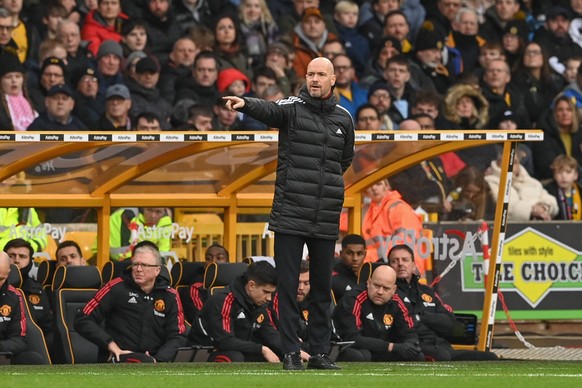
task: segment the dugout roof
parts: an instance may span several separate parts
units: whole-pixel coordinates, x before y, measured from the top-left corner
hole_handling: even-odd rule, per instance
[[[155,207],[220,208],[224,212],[224,246],[236,257],[236,234],[237,214],[247,208],[270,210],[273,193],[277,154],[277,132],[165,132],[161,133],[145,132],[118,133],[75,132],[0,132],[0,199],[5,207],[64,207],[97,208],[98,222],[98,253],[97,264],[100,268],[109,258],[109,217],[113,207]],[[464,131],[413,132],[409,131],[375,132],[357,131],[355,160],[345,175],[346,196],[344,206],[349,209],[349,232],[359,233],[361,228],[362,192],[378,181],[422,161],[450,151],[497,142],[504,142],[503,153],[500,193],[507,184],[516,142],[543,140],[542,130],[523,130],[509,131],[491,130],[487,131]],[[498,204],[493,231],[492,258],[496,258],[504,230],[506,206]],[[492,297],[493,283],[491,279],[487,286],[487,296],[482,316],[487,317],[494,303]],[[484,320],[479,347],[483,350],[492,328],[492,320]],[[496,269],[492,265],[489,273],[492,280]]]

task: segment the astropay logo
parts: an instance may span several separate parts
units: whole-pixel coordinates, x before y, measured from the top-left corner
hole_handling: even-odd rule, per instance
[[[155,225],[149,226],[139,225],[137,232],[137,237],[140,241],[143,240],[151,240],[149,239],[157,240],[163,238],[169,238],[173,239],[177,237],[182,240],[185,240],[187,243],[191,241],[194,231],[194,227],[189,227],[181,226],[177,223],[172,223],[172,225],[170,226],[159,227]]]
[[[25,225],[15,226],[13,224],[10,228],[10,233],[9,235],[10,239],[21,238],[27,240],[29,239],[44,238],[49,235],[56,241],[63,241],[67,229],[66,226],[62,227],[54,226],[49,223],[44,223],[34,227]]]

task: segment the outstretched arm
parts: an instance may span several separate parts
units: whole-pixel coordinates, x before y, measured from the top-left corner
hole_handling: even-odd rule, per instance
[[[257,120],[266,124],[270,127],[277,128],[280,130],[285,129],[288,122],[288,114],[292,108],[292,104],[286,104],[283,106],[277,103],[266,101],[261,99],[248,97],[242,98],[235,96],[226,96],[222,98],[226,101],[225,106],[228,110],[233,111],[237,110],[252,117]]]

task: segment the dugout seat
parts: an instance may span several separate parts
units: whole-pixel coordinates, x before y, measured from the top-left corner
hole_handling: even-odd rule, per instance
[[[365,284],[370,277],[373,271],[379,266],[383,265],[387,265],[387,263],[383,262],[376,262],[372,263],[370,262],[367,262],[363,263],[358,272],[358,281],[357,281],[359,285],[364,284]]]
[[[126,269],[127,271],[130,264],[131,264],[130,260],[126,260],[114,261],[113,260],[105,263],[101,270],[102,284],[104,285],[115,278],[120,276]]]
[[[177,289],[180,287],[186,286],[189,287],[198,278],[203,278],[205,270],[205,262],[177,262],[172,268],[171,270],[172,286]]]
[[[125,270],[129,270],[131,263],[132,262],[128,259],[124,260],[118,261],[110,261],[105,263],[101,271],[101,279],[103,285],[117,277],[121,276]],[[164,265],[161,266],[160,276],[164,277],[172,285],[172,277],[168,268]]]
[[[243,259],[243,263],[245,263],[248,265],[261,261],[266,261],[274,267],[276,267],[276,262],[273,256],[248,256]]]
[[[76,332],[74,326],[75,317],[78,309],[83,308],[97,292],[101,285],[101,277],[99,269],[93,266],[60,266],[56,270],[52,285],[55,301],[55,314],[58,339],[56,340],[62,347],[65,362],[71,364],[96,363],[98,359],[98,347]]]
[[[210,263],[206,268],[204,276],[204,287],[209,290],[211,296],[214,294],[216,290],[221,289],[230,284],[234,281],[236,277],[242,275],[248,267],[248,264],[244,263],[223,263],[219,264],[215,263]]]
[[[27,324],[26,331],[26,336],[29,346],[29,350],[38,353],[46,364],[51,364],[51,359],[49,353],[47,344],[43,333],[39,326],[34,321],[28,305],[26,297],[24,293],[20,288],[23,282],[22,276],[19,268],[15,265],[11,263],[9,275],[7,280],[10,285],[16,288],[25,302],[24,305],[24,312]]]
[[[51,293],[52,283],[57,266],[56,260],[41,260],[38,265],[37,276],[37,280],[42,286],[45,291]]]

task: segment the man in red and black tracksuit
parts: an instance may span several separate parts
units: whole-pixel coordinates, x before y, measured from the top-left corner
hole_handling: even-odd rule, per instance
[[[365,286],[359,286],[347,293],[339,302],[333,312],[333,322],[336,332],[343,341],[354,341],[353,346],[343,350],[338,357],[345,361],[424,361],[424,356],[420,350],[413,320],[409,315],[405,305],[395,293],[396,289],[396,275],[394,270],[386,265],[381,265],[375,269]]]
[[[276,272],[273,266],[265,261],[259,261],[249,266],[245,273],[234,281],[231,286],[210,297],[204,305],[198,319],[194,322],[189,335],[189,343],[196,345],[212,345],[217,349],[210,355],[210,361],[221,362],[265,361],[272,362],[280,362],[280,339],[279,334],[274,328],[266,308],[276,287]]]
[[[99,360],[104,362],[113,357],[119,362],[122,355],[132,353],[140,353],[153,357],[153,361],[169,362],[174,360],[177,349],[186,344],[184,316],[178,292],[170,287],[166,279],[159,275],[162,262],[158,249],[153,243],[145,241],[140,243],[134,248],[130,273],[126,273],[106,284],[84,308],[77,313],[75,328],[79,334],[99,346]],[[104,329],[100,324],[105,320]]]
[[[22,278],[22,283],[20,288],[23,292],[29,306],[31,317],[34,321],[41,329],[44,335],[49,350],[53,351],[53,341],[54,323],[53,314],[48,296],[43,289],[42,285],[32,278],[29,274],[34,264],[33,259],[34,250],[31,244],[26,240],[19,238],[10,240],[4,247],[4,250],[8,255],[12,264],[15,264],[20,270]]]
[[[26,336],[26,321],[24,301],[21,293],[7,282],[10,271],[10,262],[8,256],[5,252],[0,252],[0,352],[8,352],[12,353],[11,364],[43,364],[41,356],[37,353],[28,350],[29,348]]]
[[[188,295],[184,295],[184,293],[180,293],[183,304],[185,317],[190,324],[196,320],[204,304],[208,298],[208,290],[204,288],[204,270],[194,280],[189,289]],[[205,267],[212,262],[219,263],[229,263],[229,253],[221,244],[212,244],[206,249],[205,256]]]
[[[451,307],[443,303],[439,296],[430,286],[419,283],[419,277],[415,274],[414,253],[409,246],[403,244],[394,246],[388,253],[389,265],[397,272],[397,294],[404,303],[417,326],[417,333],[422,351],[428,360],[439,361],[481,360],[495,360],[499,358],[493,353],[469,350],[455,350],[445,338],[452,336],[455,330],[463,330],[456,321]]]

